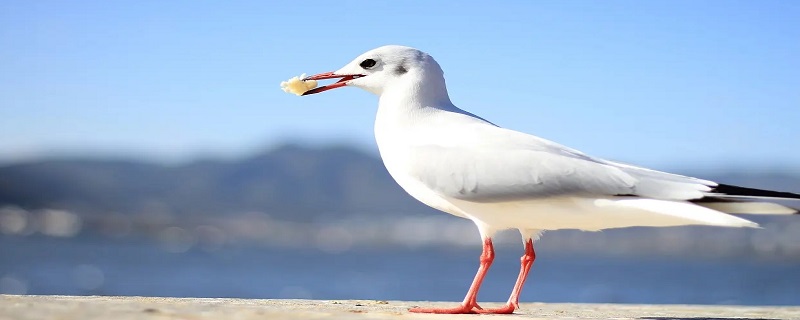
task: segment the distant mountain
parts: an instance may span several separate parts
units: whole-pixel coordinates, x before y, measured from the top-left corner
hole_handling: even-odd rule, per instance
[[[203,160],[177,166],[169,166],[133,161],[75,160],[51,160],[16,164],[0,167],[0,206],[13,205],[28,209],[51,208],[64,209],[80,213],[100,214],[111,212],[130,214],[152,211],[166,211],[176,215],[216,215],[260,211],[288,221],[306,221],[330,218],[344,214],[379,213],[388,215],[406,212],[428,212],[433,210],[412,199],[391,179],[379,159],[354,149],[343,146],[315,149],[286,145],[240,161]],[[750,174],[739,171],[735,174],[696,175],[727,183],[800,192],[800,176],[782,173]]]
[[[79,160],[52,160],[17,164],[0,167],[0,205],[14,205],[27,209],[50,208],[65,209],[81,213],[95,213],[114,212],[126,214],[157,210],[170,212],[177,215],[211,215],[261,211],[286,220],[303,221],[348,213],[423,211],[431,210],[408,196],[389,176],[379,159],[349,147],[336,147],[313,149],[287,145],[238,161],[203,160],[178,166],[169,166],[131,161]]]

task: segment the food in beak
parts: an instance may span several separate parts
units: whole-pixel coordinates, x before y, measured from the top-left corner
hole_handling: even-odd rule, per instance
[[[304,93],[318,86],[316,80],[305,80],[306,76],[307,75],[303,74],[302,75],[294,77],[286,81],[281,82],[281,87],[283,91],[294,94],[300,96]]]

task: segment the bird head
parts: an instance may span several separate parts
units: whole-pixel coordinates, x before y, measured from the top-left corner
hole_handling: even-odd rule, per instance
[[[351,86],[360,88],[380,96],[388,88],[406,85],[425,85],[426,79],[431,78],[444,85],[443,73],[438,64],[431,56],[419,50],[409,47],[394,45],[389,45],[374,49],[362,54],[343,67],[335,71],[322,73],[307,77],[302,80],[340,79],[332,84],[315,88],[304,93],[303,95],[314,94],[346,86]]]

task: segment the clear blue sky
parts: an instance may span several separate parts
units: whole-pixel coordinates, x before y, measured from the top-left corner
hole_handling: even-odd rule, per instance
[[[185,161],[202,154],[233,159],[288,140],[317,145],[343,141],[374,152],[372,128],[377,98],[358,89],[346,88],[302,98],[281,92],[278,82],[300,73],[315,73],[337,69],[362,52],[387,43],[414,46],[432,54],[444,68],[451,96],[456,105],[503,126],[548,138],[597,156],[659,168],[782,167],[800,168],[800,1],[532,1],[469,3],[425,1],[218,1],[0,1],[0,163],[49,156],[137,157],[157,161]]]

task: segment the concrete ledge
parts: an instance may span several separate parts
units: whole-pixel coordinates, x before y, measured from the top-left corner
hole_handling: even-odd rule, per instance
[[[413,306],[454,306],[452,302],[427,302],[356,300],[282,300],[183,298],[79,296],[34,296],[0,295],[0,319],[82,319],[111,319],[115,320],[138,319],[350,319],[464,319],[472,316],[433,315],[408,313],[407,309]],[[800,319],[800,307],[701,306],[669,305],[574,304],[523,303],[520,310],[514,316],[488,316],[493,317],[510,317],[516,319],[544,319],[567,318],[594,319],[693,319]],[[499,303],[485,303],[484,307],[499,306]]]

